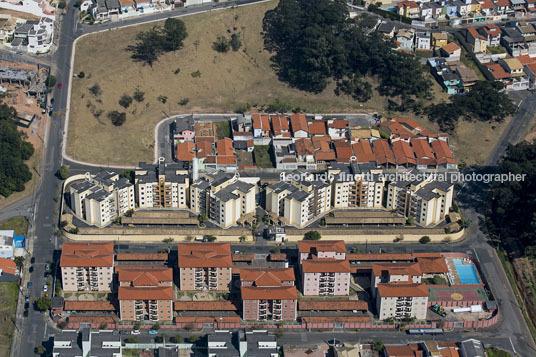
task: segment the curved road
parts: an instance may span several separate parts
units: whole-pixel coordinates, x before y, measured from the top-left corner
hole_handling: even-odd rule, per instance
[[[486,188],[471,184],[459,190],[458,197],[462,204],[465,216],[473,221],[466,240],[457,244],[417,245],[368,245],[367,249],[396,251],[451,250],[468,251],[480,260],[482,269],[499,303],[503,316],[502,321],[492,328],[476,332],[456,332],[435,338],[443,340],[458,340],[474,337],[512,351],[515,349],[522,356],[536,355],[536,347],[529,333],[505,274],[492,247],[488,244],[484,233],[480,230],[479,223],[482,218],[478,212]],[[20,215],[28,217],[31,224],[29,235],[31,251],[40,253],[35,254],[36,261],[31,279],[33,284],[31,293],[33,297],[41,296],[44,282],[44,265],[53,259],[54,248],[57,243],[55,232],[58,188],[61,182],[56,178],[55,173],[64,162],[68,162],[73,173],[98,170],[98,168],[70,162],[62,158],[62,145],[64,133],[64,116],[54,115],[51,121],[44,159],[40,170],[42,181],[35,193],[22,199],[0,211],[0,220]],[[57,51],[50,58],[58,81],[64,84],[62,90],[54,90],[53,97],[58,111],[68,107],[67,102],[72,49],[74,40],[83,34],[159,20],[171,17],[219,9],[235,5],[259,2],[250,0],[231,3],[209,4],[100,25],[77,26],[78,10],[71,6],[62,19],[61,31]],[[31,309],[28,318],[22,318],[22,310],[19,304],[12,356],[32,356],[34,348],[45,340],[50,332],[45,315]],[[335,334],[346,341],[369,340],[376,336],[381,337],[385,342],[404,341],[409,338],[401,333],[390,331],[364,331],[358,334]],[[298,333],[286,333],[281,342],[305,345],[321,341],[326,338],[324,334],[296,332]],[[495,165],[504,148],[499,146],[491,156],[490,164]],[[517,121],[513,120],[508,130],[517,133]],[[512,134],[506,134],[499,145],[509,142]],[[243,250],[264,248],[259,247],[243,247]],[[423,338],[417,337],[410,340],[419,340]],[[526,115],[521,120],[526,123]]]

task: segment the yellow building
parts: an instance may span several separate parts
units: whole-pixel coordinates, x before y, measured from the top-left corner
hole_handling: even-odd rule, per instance
[[[439,50],[443,46],[447,45],[448,41],[448,34],[444,32],[439,32],[435,33],[432,33],[432,46],[435,50]]]

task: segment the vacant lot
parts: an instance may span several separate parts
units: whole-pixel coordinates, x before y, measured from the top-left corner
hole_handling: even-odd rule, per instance
[[[67,153],[77,159],[95,163],[130,164],[153,160],[154,125],[168,115],[183,113],[233,112],[249,103],[253,110],[259,110],[278,100],[290,107],[309,112],[365,112],[376,111],[388,115],[397,115],[384,110],[387,99],[376,95],[367,103],[361,104],[346,96],[337,97],[333,93],[334,85],[330,85],[323,93],[316,95],[294,89],[279,81],[271,68],[270,55],[264,48],[261,32],[264,13],[276,5],[275,1],[265,3],[184,17],[188,32],[184,48],[174,53],[166,53],[151,67],[133,62],[125,48],[134,43],[136,34],[160,23],[155,23],[99,33],[80,39],[77,44],[74,72],[85,72],[85,79],[73,78]],[[461,136],[452,138],[454,145],[464,151],[456,150],[458,157],[469,163],[477,162],[471,156],[479,159],[486,156],[499,134],[484,126],[469,124],[461,124],[459,132]],[[240,33],[243,45],[237,52],[219,53],[212,49],[212,44],[220,34],[230,39],[231,33]],[[133,102],[126,110],[117,103],[124,93],[132,95],[137,88],[145,94],[142,102]],[[113,109],[127,113],[126,123],[119,127],[113,126],[106,114]],[[437,99],[447,99],[435,81],[433,91]],[[477,139],[480,144],[477,151],[465,150],[465,142],[475,145]],[[97,95],[91,94],[89,88],[96,84],[100,86],[102,92]],[[431,129],[436,127],[426,119],[418,118],[422,125]],[[157,98],[162,96],[168,97],[164,104]],[[95,112],[101,112],[99,119],[94,116]],[[198,70],[201,76],[193,76]],[[489,142],[479,141],[488,138]]]
[[[6,221],[0,222],[0,230],[13,230],[15,231],[15,235],[26,235],[28,228],[28,221],[23,217],[15,217]]]
[[[0,329],[0,357],[9,356],[9,354],[14,326],[13,321],[15,314],[18,292],[18,285],[13,282],[8,283],[0,283],[0,321],[2,321],[2,329]]]

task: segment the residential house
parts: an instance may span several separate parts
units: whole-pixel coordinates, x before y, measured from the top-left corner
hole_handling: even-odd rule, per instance
[[[309,136],[309,131],[305,114],[298,113],[296,114],[291,115],[290,120],[290,121],[293,137],[298,138],[305,138]]]
[[[482,7],[479,1],[477,0],[470,0],[470,13],[473,14],[480,14],[481,12]]]
[[[448,16],[449,18],[453,18],[457,17],[458,8],[456,3],[452,1],[447,1],[443,8],[442,16]]]
[[[278,357],[279,350],[276,337],[263,330],[257,330],[244,332],[243,330],[236,331],[218,330],[207,336],[207,348],[208,356],[213,357],[219,356],[234,357],[247,356]]]
[[[170,124],[170,131],[172,132],[174,140],[183,141],[194,141],[195,135],[193,119],[188,117],[189,118],[183,118],[175,120]]]
[[[378,26],[377,31],[381,33],[385,36],[389,38],[393,38],[397,30],[395,22],[388,22],[384,21]]]
[[[351,162],[353,158],[353,154],[351,145],[349,141],[347,140],[342,139],[333,142],[335,150],[336,156],[336,161],[340,163],[349,163]]]
[[[153,0],[134,0],[135,2],[135,4],[136,10],[142,13],[144,13],[144,11],[145,9],[153,6],[152,1]]]
[[[510,1],[508,0],[494,0],[495,10],[495,12],[499,15],[506,14],[512,12],[512,11],[510,8]]]
[[[5,42],[9,39],[13,37],[17,24],[21,20],[13,16],[10,16],[2,26],[0,29],[0,40],[1,40]]]
[[[381,139],[373,141],[373,150],[376,156],[376,163],[381,166],[389,167],[389,165],[395,165],[396,161],[395,160],[394,154],[389,145],[388,141],[385,139]]]
[[[230,138],[224,138],[215,142],[215,155],[208,155],[205,159],[205,169],[210,170],[220,170],[228,172],[234,172],[238,169],[233,144],[233,140]]]
[[[516,58],[506,58],[499,60],[499,63],[504,69],[508,74],[508,77],[501,80],[505,86],[506,90],[524,90],[530,87],[530,77],[526,75],[524,69],[524,65]]]
[[[326,126],[326,122],[323,120],[311,120],[313,121],[309,121],[309,132],[312,137],[319,136],[325,136],[327,135]]]
[[[193,158],[197,157],[196,156],[195,149],[195,143],[191,141],[185,141],[183,142],[179,142],[176,147],[176,159],[179,161],[188,162],[192,162]]]
[[[415,156],[413,151],[409,143],[403,140],[392,141],[392,149],[394,154],[397,167],[414,167],[416,164]]]
[[[441,167],[449,169],[453,169],[457,168],[456,160],[454,158],[451,150],[447,142],[439,139],[440,140],[433,140],[431,143],[432,149],[435,155],[437,161],[437,165]]]
[[[511,77],[519,77],[525,75],[523,66],[520,61],[516,58],[506,58],[504,59],[500,59],[499,62],[504,69],[509,73]]]
[[[253,133],[255,138],[260,137],[269,137],[271,129],[270,128],[269,116],[267,115],[263,115],[256,113],[251,115],[252,119],[252,121]]]
[[[276,138],[289,138],[291,137],[289,127],[289,122],[287,117],[283,115],[272,115],[270,116],[272,127],[273,133],[273,137]]]
[[[350,268],[348,260],[346,256],[346,247],[344,241],[304,241],[298,241],[299,259],[299,269],[301,274],[302,290],[303,295],[308,296],[347,296],[349,293],[350,277]]]
[[[503,34],[500,40],[502,46],[506,48],[509,54],[513,57],[517,57],[521,55],[529,54],[529,46],[527,43],[526,38],[522,36],[520,32],[515,28],[507,27],[503,29]]]
[[[527,11],[531,14],[532,14],[536,13],[536,0],[526,0],[526,5]]]
[[[491,16],[495,14],[495,6],[492,0],[479,0],[479,2],[481,5],[481,10],[482,14],[489,16]]]
[[[527,75],[529,79],[529,88],[533,88],[535,87],[536,77],[536,63],[532,63],[534,64],[528,64],[524,66],[524,70]]]
[[[239,132],[251,132],[252,130],[252,118],[251,114],[245,113],[245,114],[237,116],[232,122],[234,129],[235,130]]]
[[[446,59],[440,58],[432,58],[427,61],[432,69],[432,73],[441,86],[446,90],[447,94],[455,94],[463,92],[463,85],[460,77],[456,71],[454,70],[447,64]]]
[[[431,44],[433,48],[433,49],[438,50],[442,47],[448,44],[448,34],[445,32],[436,32],[431,34]]]
[[[428,298],[429,294],[426,284],[422,283],[389,283],[387,284],[379,284],[378,289],[377,306],[378,316],[380,320],[385,320],[391,318],[399,319],[410,318],[415,318],[418,320],[426,320]]]
[[[466,29],[466,39],[467,43],[471,46],[473,53],[480,53],[484,52],[485,54],[487,47],[488,39],[482,35],[474,28],[471,27]]]
[[[463,17],[464,17],[470,13],[471,11],[471,1],[453,0],[455,1],[453,1],[456,6],[456,9],[458,16]]]
[[[190,177],[182,165],[174,163],[166,163],[162,161],[157,164],[145,163],[139,163],[139,169],[135,169],[136,198],[140,208],[163,209],[168,209],[172,208],[179,209],[183,209],[187,208],[189,199],[188,194],[190,183]]]
[[[460,353],[462,357],[470,356],[477,357],[485,357],[487,354],[485,350],[485,348],[482,342],[478,340],[474,339],[467,339],[469,340],[465,340],[460,343]]]
[[[398,49],[408,51],[413,51],[414,47],[414,32],[410,29],[402,29],[397,33],[396,40],[398,44]]]
[[[434,9],[431,4],[433,4],[429,2],[427,2],[422,4],[420,10],[421,10],[420,17],[424,19],[428,19],[432,18],[434,13]]]
[[[178,265],[180,286],[178,287],[183,291],[204,290],[229,291],[232,274],[232,264],[230,243],[178,243]]]
[[[315,157],[318,164],[323,163],[332,162],[336,160],[336,156],[334,150],[330,147],[331,142],[331,138],[328,136],[313,136],[312,140]]]
[[[119,312],[121,320],[128,321],[171,321],[173,318],[173,302],[174,298],[173,287],[173,269],[162,266],[140,265],[133,266],[120,266],[116,267],[119,285],[118,290]]]
[[[516,28],[519,32],[527,41],[528,42],[533,41],[536,37],[536,31],[532,24],[523,22],[518,22],[516,26]]]
[[[104,330],[92,331],[89,327],[85,327],[79,330],[63,330],[60,332],[55,332],[52,338],[52,357],[73,356],[99,356],[122,357],[122,348],[121,336],[117,331],[111,330]]]
[[[64,292],[90,291],[111,292],[112,290],[114,259],[114,243],[96,243],[64,242],[62,248],[60,263],[62,278],[62,288]]]
[[[327,121],[328,130],[328,134],[331,138],[332,140],[336,140],[340,139],[347,138],[347,135],[349,123],[348,120],[342,119],[331,119]]]
[[[417,169],[421,169],[423,170],[436,167],[437,163],[435,156],[434,156],[432,148],[428,142],[427,138],[423,137],[424,138],[411,138],[411,146],[415,155],[416,159],[416,165]]]
[[[509,0],[510,2],[510,8],[515,12],[526,12],[526,1],[524,0]]]
[[[418,50],[430,50],[431,48],[431,41],[430,32],[424,31],[425,32],[419,31],[417,31],[415,37],[415,49]]]
[[[419,18],[420,16],[420,8],[419,4],[413,1],[408,1],[404,0],[404,1],[399,2],[396,4],[397,12],[399,15],[410,18]]]
[[[14,260],[1,257],[0,258],[0,276],[4,276],[8,275],[15,276],[17,273],[17,268],[16,264]],[[14,279],[18,280],[18,277]]]
[[[497,25],[493,24],[488,24],[478,29],[478,32],[482,35],[487,38],[487,46],[499,46],[500,44],[501,34],[501,30]]]
[[[296,140],[295,144],[296,148],[296,152],[297,164],[298,169],[315,170],[316,166],[315,154],[312,143],[310,138],[301,138]]]
[[[121,6],[120,10],[122,14],[123,14],[136,11],[135,2],[134,0],[119,0],[119,2]]]
[[[294,268],[240,268],[240,278],[242,302],[242,315],[244,320],[249,321],[292,321],[296,320],[297,314],[297,298],[298,296],[295,284]]]
[[[440,52],[443,58],[444,57],[447,62],[457,61],[460,61],[461,53],[461,49],[455,42],[451,42],[440,49]]]
[[[469,91],[474,84],[480,79],[476,73],[473,69],[468,67],[462,62],[450,62],[449,64],[452,69],[460,76],[461,82],[464,91]]]
[[[276,168],[279,170],[293,170],[297,169],[296,147],[292,139],[272,139],[272,147],[274,152]]]

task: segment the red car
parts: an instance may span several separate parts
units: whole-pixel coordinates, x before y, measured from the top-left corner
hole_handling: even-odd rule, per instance
[[[58,83],[58,88],[61,89],[62,87],[62,83]]]

